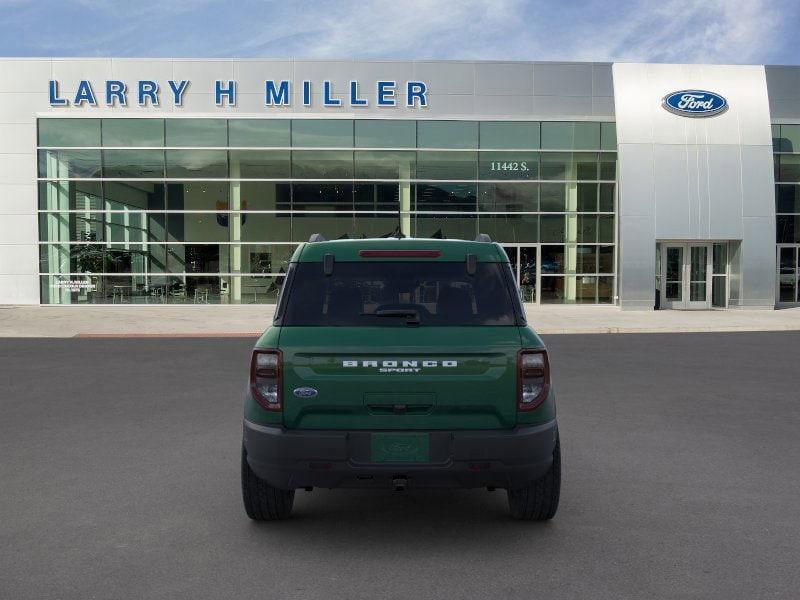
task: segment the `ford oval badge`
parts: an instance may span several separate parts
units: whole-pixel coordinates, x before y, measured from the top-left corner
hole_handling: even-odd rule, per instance
[[[700,90],[684,90],[671,93],[663,97],[662,106],[667,110],[678,115],[690,117],[710,117],[721,113],[727,110],[728,106],[727,100],[720,95],[712,92]]]
[[[317,396],[319,390],[309,387],[299,387],[293,390],[294,397],[303,398],[311,398]]]

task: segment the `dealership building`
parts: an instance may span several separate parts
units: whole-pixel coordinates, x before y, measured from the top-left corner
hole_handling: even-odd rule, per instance
[[[800,67],[539,62],[0,58],[0,304],[238,304],[275,302],[294,248],[317,232],[328,239],[404,237],[473,239],[483,232],[506,248],[526,303],[614,305],[627,309],[767,309],[798,304],[800,228]]]

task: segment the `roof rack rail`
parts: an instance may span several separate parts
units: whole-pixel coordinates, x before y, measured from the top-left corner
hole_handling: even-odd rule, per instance
[[[491,238],[488,234],[484,233],[479,233],[476,237],[474,241],[479,242],[492,242]]]
[[[327,241],[327,240],[322,234],[318,233],[315,233],[310,236],[308,241],[309,243],[322,242]]]

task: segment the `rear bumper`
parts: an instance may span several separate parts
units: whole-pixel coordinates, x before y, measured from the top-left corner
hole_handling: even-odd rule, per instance
[[[519,488],[542,476],[550,467],[558,430],[556,419],[541,425],[517,427],[509,430],[435,431],[421,432],[429,435],[430,461],[422,463],[399,463],[371,462],[370,451],[371,431],[288,430],[281,427],[259,425],[245,420],[243,438],[249,465],[258,476],[277,488],[290,489],[309,487],[390,488],[396,478],[405,478],[409,487],[480,487]]]

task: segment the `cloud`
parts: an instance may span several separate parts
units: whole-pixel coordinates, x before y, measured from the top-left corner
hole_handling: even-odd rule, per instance
[[[795,0],[555,0],[321,0],[288,2],[247,0],[224,4],[203,0],[144,0],[123,4],[110,0],[78,0],[69,4],[15,0],[0,0],[7,14],[0,24],[0,54],[141,56],[266,57],[408,59],[432,58],[453,59],[638,61],[732,63],[800,63],[800,45],[794,44],[795,26],[800,20],[800,4]]]

